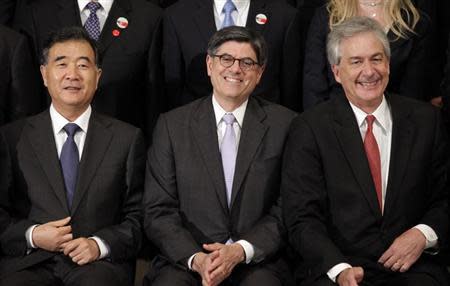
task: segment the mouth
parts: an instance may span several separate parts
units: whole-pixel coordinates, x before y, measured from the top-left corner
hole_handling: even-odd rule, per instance
[[[233,83],[239,83],[243,82],[243,80],[236,78],[234,78],[226,76],[224,77],[225,81]]]
[[[68,87],[64,87],[63,89],[69,91],[77,91],[81,90],[81,87],[75,86],[66,86]]]
[[[370,81],[357,81],[357,85],[361,86],[366,89],[371,89],[377,86],[381,81],[382,80],[372,80]]]

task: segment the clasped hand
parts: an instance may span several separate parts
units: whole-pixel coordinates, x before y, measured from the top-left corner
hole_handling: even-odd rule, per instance
[[[210,253],[206,253],[200,252],[195,255],[192,268],[202,276],[202,286],[214,286],[219,284],[230,275],[236,265],[245,260],[245,254],[241,245],[235,243],[227,245],[219,243],[214,243],[212,244],[204,244],[203,248]]]
[[[35,246],[42,249],[53,252],[61,252],[65,255],[71,258],[73,262],[79,265],[83,265],[91,262],[97,260],[100,255],[99,248],[95,240],[82,237],[81,238],[73,239],[72,230],[71,226],[69,225],[71,218],[67,217],[63,219],[49,222],[36,226],[32,234],[32,239]]]

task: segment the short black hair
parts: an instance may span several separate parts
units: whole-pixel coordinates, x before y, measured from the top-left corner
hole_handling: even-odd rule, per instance
[[[217,31],[210,39],[208,44],[207,53],[211,56],[216,54],[219,47],[226,42],[232,41],[244,43],[249,43],[254,51],[257,57],[258,64],[261,66],[266,65],[267,61],[267,46],[266,42],[263,37],[257,32],[248,28],[237,26],[230,26]]]
[[[51,32],[48,37],[44,44],[41,57],[41,64],[45,66],[48,62],[48,57],[49,51],[54,45],[58,43],[62,43],[70,41],[77,41],[86,42],[90,45],[94,52],[95,58],[95,63],[98,68],[101,62],[96,41],[92,39],[84,29],[85,28],[74,26],[72,27],[65,27],[55,31]]]

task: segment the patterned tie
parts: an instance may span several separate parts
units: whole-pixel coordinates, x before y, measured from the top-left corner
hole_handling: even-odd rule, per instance
[[[63,128],[68,136],[65,142],[62,147],[60,158],[60,161],[64,178],[66,190],[66,195],[69,208],[71,208],[73,197],[75,191],[77,179],[78,171],[79,158],[79,154],[77,146],[74,140],[74,136],[76,132],[80,129],[78,125],[74,123],[68,123]]]
[[[231,17],[232,12],[236,10],[236,7],[232,1],[233,0],[227,0],[223,8],[222,13],[226,14],[225,15],[222,25],[222,29],[223,28],[235,25],[232,16]]]
[[[228,206],[230,206],[231,200],[232,189],[236,158],[236,138],[233,126],[235,119],[234,115],[230,113],[224,115],[222,119],[226,123],[226,128],[225,132],[220,149],[221,153],[224,174],[227,194],[227,200]]]
[[[99,19],[96,13],[98,9],[102,7],[100,3],[91,1],[85,6],[89,9],[90,13],[89,16],[84,25],[85,30],[87,31],[91,38],[97,41],[99,41],[98,40],[100,36],[100,24]]]
[[[364,146],[369,165],[372,177],[375,187],[379,205],[381,211],[382,209],[382,197],[381,174],[381,165],[380,154],[377,142],[375,137],[373,133],[373,122],[377,119],[372,115],[367,115],[366,119],[367,123],[367,129],[364,141]]]

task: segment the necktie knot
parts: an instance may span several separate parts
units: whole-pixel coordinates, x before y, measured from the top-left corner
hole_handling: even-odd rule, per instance
[[[232,113],[228,113],[224,115],[222,119],[223,119],[223,121],[227,124],[225,125],[230,125],[234,123],[235,119],[234,115]]]
[[[92,2],[90,2],[86,5],[87,9],[91,12],[89,13],[96,13],[98,9],[99,10],[102,7],[100,3],[98,2],[90,1]]]
[[[367,115],[366,118],[367,123],[369,127],[372,127],[373,125],[373,123],[376,119],[374,115]]]
[[[77,124],[73,123],[67,123],[63,128],[69,137],[73,137],[75,134],[80,128]]]

